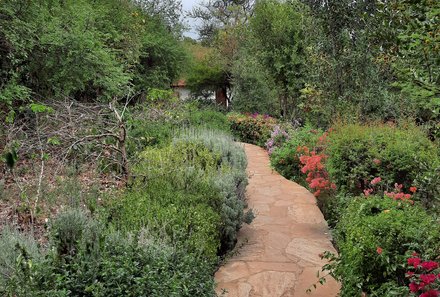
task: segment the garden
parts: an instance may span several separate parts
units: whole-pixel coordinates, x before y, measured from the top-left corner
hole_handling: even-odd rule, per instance
[[[243,141],[266,149],[273,170],[311,191],[328,224],[336,253],[322,251],[323,266],[317,285],[332,277],[341,284],[341,297],[374,296],[440,297],[440,1],[427,0],[354,1],[350,0],[255,0],[195,1],[189,9],[187,0],[58,0],[44,1],[0,0],[0,295],[11,297],[94,296],[217,296],[215,273],[231,256],[240,252],[239,230],[257,218],[247,200],[248,171]],[[188,98],[180,98],[181,87]]]
[[[339,254],[323,253],[322,257],[330,261],[322,270],[342,283],[341,296],[360,296],[365,293],[369,296],[436,296],[440,286],[439,261],[440,250],[439,197],[440,161],[438,145],[432,142],[420,128],[408,123],[388,123],[354,124],[337,122],[326,130],[314,129],[310,126],[296,127],[262,114],[231,114],[228,118],[235,135],[264,147],[270,156],[271,166],[285,177],[301,184],[314,194],[321,209],[332,230],[334,244]]]

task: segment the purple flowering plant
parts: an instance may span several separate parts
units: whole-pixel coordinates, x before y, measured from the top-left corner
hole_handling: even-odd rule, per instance
[[[289,136],[287,132],[278,125],[276,125],[271,133],[271,137],[268,140],[265,145],[269,155],[271,155],[275,148],[280,147],[285,141],[289,140]]]

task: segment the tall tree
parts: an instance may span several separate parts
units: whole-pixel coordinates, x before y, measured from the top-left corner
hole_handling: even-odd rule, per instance
[[[294,116],[298,102],[294,102],[300,97],[300,90],[304,87],[306,75],[306,59],[305,54],[306,42],[305,44],[306,35],[307,17],[305,13],[304,6],[296,1],[282,2],[274,0],[259,1],[255,8],[254,15],[250,22],[250,29],[258,44],[258,50],[262,59],[263,64],[270,74],[278,88],[281,115],[286,116]]]
[[[189,14],[190,17],[200,20],[202,24],[198,27],[198,31],[200,38],[204,43],[209,44],[213,42],[219,30],[229,27],[233,27],[247,22],[252,14],[255,0],[204,0],[199,3]]]

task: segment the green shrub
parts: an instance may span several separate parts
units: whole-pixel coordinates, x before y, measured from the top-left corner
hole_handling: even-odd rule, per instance
[[[131,119],[128,122],[128,139],[127,148],[129,156],[135,156],[139,152],[143,151],[147,147],[151,146],[158,147],[162,147],[167,145],[171,140],[175,129],[175,125],[171,122],[161,121],[157,121],[141,119]]]
[[[341,192],[342,193],[336,193],[335,195],[326,197],[326,199],[323,199],[320,208],[330,228],[335,228],[340,219],[345,211],[348,205],[353,198],[351,196]]]
[[[14,256],[9,260],[15,268],[8,279],[0,275],[0,295],[5,296],[66,296],[158,296],[215,296],[212,276],[213,266],[203,255],[190,252],[183,247],[170,244],[171,240],[164,234],[141,229],[136,235],[101,229],[101,232],[88,232],[84,231],[71,242],[75,245],[75,254],[59,253],[59,239],[60,229],[66,229],[66,225],[71,224],[73,218],[79,218],[85,225],[96,226],[101,225],[78,211],[69,211],[57,218],[52,227],[55,235],[47,249],[48,253],[46,257],[32,251],[35,244],[21,246],[8,256]],[[15,244],[15,240],[6,240],[2,234],[2,245],[9,242]],[[4,271],[5,267],[2,261],[0,268]],[[89,248],[92,241],[94,248]],[[96,235],[93,239],[91,234]]]
[[[244,219],[243,210],[245,205],[244,193],[247,182],[247,177],[245,173],[246,161],[244,151],[239,145],[235,144],[229,135],[214,130],[198,129],[186,129],[177,133],[171,145],[161,148],[148,148],[139,154],[140,162],[134,169],[134,174],[138,177],[133,185],[133,190],[128,192],[121,198],[115,199],[114,204],[110,208],[108,215],[116,226],[123,229],[130,230],[148,227],[155,230],[164,229],[176,244],[184,245],[192,252],[202,253],[212,261],[216,261],[217,251],[221,254],[229,250],[235,245],[237,233]]]
[[[217,259],[217,251],[220,245],[219,233],[220,225],[220,220],[219,216],[212,207],[208,205],[209,201],[205,194],[191,194],[181,190],[175,189],[168,181],[152,181],[146,190],[142,190],[138,189],[127,193],[113,206],[112,217],[112,223],[116,225],[119,229],[126,231],[135,231],[144,228],[148,228],[153,231],[159,233],[163,230],[171,238],[173,243],[178,247],[185,248],[190,252],[196,254],[203,254],[211,263],[215,263]]]
[[[232,113],[228,115],[228,121],[229,119],[231,129],[234,135],[241,141],[258,145],[263,147],[268,139],[270,138],[272,130],[277,123],[275,119],[269,116],[265,115],[256,114],[248,115],[236,113]]]
[[[336,238],[339,251],[339,255],[330,266],[332,272],[336,278],[342,282],[341,296],[360,296],[363,291],[370,296],[391,296],[388,288],[405,286],[405,265],[408,254],[414,251],[434,258],[440,254],[440,225],[420,207],[406,202],[400,202],[387,198],[372,196],[368,198],[361,197],[351,201],[336,228]]]
[[[221,131],[229,131],[229,123],[225,114],[221,112],[211,109],[206,108],[204,109],[198,109],[192,110],[191,108],[186,116],[186,120],[190,126],[197,127],[203,127],[209,129],[213,129]]]
[[[246,156],[242,147],[234,142],[232,138],[227,134],[205,129],[188,129],[183,131],[174,140],[175,144],[179,144],[179,142],[198,141],[202,143],[213,152],[219,154],[221,167],[215,174],[211,176],[209,183],[214,185],[214,191],[220,194],[221,200],[221,205],[218,211],[221,217],[221,225],[220,236],[221,240],[220,255],[234,247],[237,240],[237,233],[243,222],[250,223],[253,216],[251,209],[247,214],[243,214],[243,210],[245,205],[245,190],[247,183],[247,176],[245,170],[247,163]],[[249,220],[244,219],[249,218]]]
[[[89,252],[96,251],[97,240],[103,231],[101,226],[97,221],[93,220],[80,209],[69,209],[59,214],[55,220],[51,223],[51,234],[52,244],[56,249],[57,256],[64,258],[74,257],[82,249],[87,249]]]
[[[381,177],[383,190],[393,189],[395,183],[402,184],[404,191],[408,192],[411,186],[416,186],[423,190],[424,196],[419,195],[418,199],[424,198],[424,204],[432,204],[438,195],[438,185],[435,185],[428,175],[436,171],[440,166],[439,149],[416,127],[411,126],[395,127],[384,125],[375,125],[365,126],[357,124],[336,126],[335,131],[330,134],[326,152],[328,156],[327,167],[332,179],[337,185],[340,190],[358,195],[367,188],[370,181],[376,177]]]
[[[202,143],[211,151],[219,154],[222,164],[226,164],[236,169],[243,170],[246,168],[247,164],[246,156],[243,148],[238,144],[236,144],[230,134],[215,130],[203,129],[194,129],[189,129],[181,130],[174,138],[174,142],[177,143],[181,141],[193,141]]]
[[[282,175],[287,178],[304,184],[305,175],[299,170],[303,167],[302,166],[299,159],[301,153],[297,151],[299,146],[300,147],[306,146],[313,149],[315,147],[322,132],[313,129],[309,126],[289,132],[289,140],[284,143],[281,147],[274,149],[270,156],[271,166],[277,170]]]

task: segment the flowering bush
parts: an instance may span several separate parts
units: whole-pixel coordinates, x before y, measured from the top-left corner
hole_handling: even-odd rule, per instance
[[[253,114],[248,114],[232,113],[228,115],[228,120],[230,124],[231,129],[234,135],[240,139],[241,141],[256,144],[260,146],[264,146],[266,142],[270,137],[272,131],[277,123],[277,120],[267,115],[263,115],[255,113]]]
[[[413,186],[408,189],[411,193],[405,193],[402,191],[403,185],[401,184],[395,183],[394,186],[394,190],[390,192],[386,191],[381,191],[380,186],[382,179],[381,177],[376,177],[368,184],[368,188],[363,190],[363,192],[364,196],[368,197],[369,196],[374,192],[376,193],[374,194],[381,194],[383,193],[385,197],[388,197],[394,199],[392,200],[397,200],[406,201],[411,203],[414,204],[414,201],[411,199],[413,194],[417,191],[417,188]]]
[[[408,253],[412,252],[412,247],[417,247],[418,251],[424,254],[437,255],[440,249],[440,225],[418,205],[391,199],[381,196],[371,196],[367,197],[360,197],[351,200],[335,229],[335,237],[339,250],[338,256],[327,253],[326,257],[332,261],[325,268],[342,283],[341,296],[360,296],[363,291],[369,296],[408,296],[404,292],[408,292],[407,285],[406,270],[403,264],[406,260]],[[398,290],[400,294],[395,294],[394,290]]]
[[[270,156],[276,148],[281,147],[288,139],[289,141],[289,136],[287,132],[278,125],[277,124],[271,134],[271,136],[265,145]]]
[[[325,194],[336,189],[336,185],[329,180],[329,176],[327,172],[323,163],[327,157],[324,153],[319,153],[319,154],[315,151],[310,151],[307,147],[298,147],[297,151],[302,154],[299,159],[302,165],[301,172],[307,175],[306,181],[310,189],[314,191],[315,197],[319,197]]]
[[[304,176],[304,174],[300,171],[303,166],[299,159],[302,153],[298,151],[298,147],[308,147],[314,148],[317,144],[322,131],[315,130],[308,126],[289,132],[287,140],[280,146],[275,146],[270,155],[271,166],[277,170],[280,174],[289,179],[293,179],[297,182],[307,186]]]
[[[435,261],[423,261],[417,253],[413,253],[411,257],[407,259],[408,268],[407,277],[410,281],[409,288],[412,296],[429,297],[440,297],[440,274],[439,263]]]
[[[381,191],[393,192],[395,183],[401,185],[400,193],[410,193],[410,187],[415,186],[421,190],[412,194],[412,200],[422,201],[428,206],[434,203],[435,198],[439,196],[438,191],[439,184],[434,181],[439,180],[439,172],[435,173],[440,163],[438,149],[417,127],[393,127],[382,125],[367,126],[357,125],[346,125],[337,127],[336,132],[329,134],[326,152],[328,156],[327,168],[331,178],[342,191],[357,196],[372,187],[370,183],[374,178],[381,177],[380,183]],[[403,198],[405,194],[397,194],[398,199]]]

